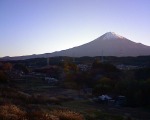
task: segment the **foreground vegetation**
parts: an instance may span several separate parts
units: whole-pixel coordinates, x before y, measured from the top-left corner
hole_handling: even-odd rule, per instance
[[[81,59],[77,62],[72,62],[71,58],[67,58],[64,60],[57,61],[56,58],[53,58],[52,64],[48,66],[45,65],[43,59],[20,61],[10,61],[0,63],[0,119],[5,120],[126,120],[131,119],[136,120],[146,120],[150,119],[149,113],[150,105],[150,98],[149,94],[150,90],[150,67],[148,66],[149,62],[146,63],[146,66],[141,67],[143,65],[142,61],[140,65],[141,58],[139,58],[138,64],[140,67],[136,67],[136,69],[120,69],[115,66],[118,66],[110,62],[102,62],[98,59],[88,60],[90,59]],[[115,99],[118,95],[125,96],[126,100],[125,106],[115,106],[115,104],[109,104],[97,103],[92,99],[102,95],[108,95]],[[56,83],[50,83],[43,78],[51,76],[59,81]]]

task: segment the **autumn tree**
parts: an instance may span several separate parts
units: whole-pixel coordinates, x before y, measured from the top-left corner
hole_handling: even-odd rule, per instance
[[[5,71],[11,71],[12,67],[12,64],[10,63],[6,63],[2,65],[4,66],[1,68]]]

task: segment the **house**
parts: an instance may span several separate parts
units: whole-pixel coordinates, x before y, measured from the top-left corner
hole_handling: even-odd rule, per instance
[[[54,84],[58,83],[58,80],[55,78],[49,77],[45,77],[45,82],[46,80],[48,84]]]
[[[143,68],[138,66],[129,65],[119,64],[121,65],[117,65],[116,67],[121,70],[127,70],[138,69]]]
[[[100,103],[105,104],[109,106],[122,107],[126,105],[126,97],[124,96],[118,96],[114,99],[111,97],[107,95],[103,95],[93,98],[93,101]]]
[[[83,64],[79,64],[77,65],[80,70],[83,71],[87,71],[91,69],[91,67],[87,65]]]
[[[112,97],[111,97],[107,95],[103,95],[99,96],[97,98],[93,98],[94,101],[100,103],[104,104],[108,104],[112,103],[112,99],[113,101]]]
[[[99,99],[103,101],[108,101],[112,99],[110,96],[106,95],[105,95],[98,96]]]

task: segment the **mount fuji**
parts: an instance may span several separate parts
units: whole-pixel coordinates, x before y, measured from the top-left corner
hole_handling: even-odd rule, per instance
[[[21,56],[13,57],[5,57],[0,59],[15,60],[21,60],[33,58],[47,57],[64,56],[78,57],[87,56],[93,57],[96,56],[114,56],[121,57],[134,56],[132,57],[141,56],[145,56],[150,55],[150,46],[143,45],[142,43],[137,43],[130,40],[113,32],[108,32],[106,33],[94,40],[88,43],[84,44],[80,46],[79,46],[64,50],[51,53],[48,53],[36,55]]]
[[[71,56],[75,57],[90,56],[92,57],[97,56],[115,56],[119,57],[124,56],[141,56],[150,55],[150,46],[147,46],[140,43],[136,43],[122,36],[115,34],[117,33],[111,32],[109,32],[88,43],[69,49],[57,52],[50,54],[50,56]]]

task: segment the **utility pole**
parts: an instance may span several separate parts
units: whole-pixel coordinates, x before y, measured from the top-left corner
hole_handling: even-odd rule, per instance
[[[101,61],[104,62],[103,53],[103,49],[102,52]]]
[[[49,57],[47,57],[47,66],[49,66]]]

